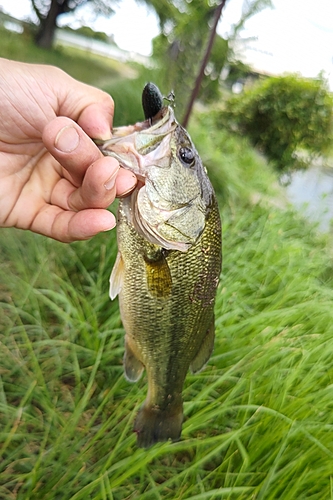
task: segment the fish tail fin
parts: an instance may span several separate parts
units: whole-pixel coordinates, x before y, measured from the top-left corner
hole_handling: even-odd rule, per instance
[[[159,442],[171,440],[176,441],[180,439],[183,420],[183,414],[182,403],[172,408],[172,411],[168,410],[168,411],[157,409],[145,403],[143,404],[136,418],[134,426],[134,431],[137,435],[137,445],[143,448],[147,448]]]

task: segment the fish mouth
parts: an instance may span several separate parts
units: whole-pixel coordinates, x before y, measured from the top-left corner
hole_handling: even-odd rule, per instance
[[[116,158],[122,167],[134,173],[138,179],[137,188],[124,198],[122,208],[138,233],[152,244],[160,246],[168,250],[177,250],[185,253],[195,242],[201,233],[205,225],[205,209],[198,200],[200,199],[200,190],[192,194],[191,199],[172,200],[173,192],[170,192],[170,199],[153,180],[156,175],[161,179],[164,175],[163,170],[170,168],[173,153],[171,141],[174,131],[180,126],[175,118],[173,109],[169,106],[161,109],[157,116],[150,120],[127,127],[121,127],[114,130],[114,136],[100,146],[102,153]]]
[[[118,160],[120,166],[134,173],[142,184],[144,184],[149,171],[149,167],[154,166],[164,168],[169,165],[169,156],[171,135],[178,125],[175,118],[173,109],[170,107],[163,107],[155,118],[152,126],[150,119],[133,125],[116,128],[113,131],[113,136],[110,140],[104,141],[95,141],[102,153],[107,156],[111,156]]]

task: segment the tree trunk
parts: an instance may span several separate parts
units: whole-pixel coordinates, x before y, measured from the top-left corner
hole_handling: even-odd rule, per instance
[[[214,16],[214,22],[211,30],[209,39],[208,43],[196,80],[188,105],[187,110],[183,119],[182,125],[186,128],[191,114],[194,102],[198,94],[206,66],[209,60],[210,55],[212,48],[215,36],[218,23],[221,16],[222,11],[227,0],[221,0],[220,4],[217,7]]]
[[[54,41],[55,31],[57,25],[56,21],[58,16],[63,12],[63,7],[62,3],[57,0],[52,0],[49,11],[46,17],[41,22],[40,27],[35,39],[38,46],[49,50],[52,46]]]

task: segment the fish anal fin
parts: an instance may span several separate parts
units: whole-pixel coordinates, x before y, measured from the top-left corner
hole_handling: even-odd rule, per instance
[[[162,254],[158,260],[151,260],[145,259],[146,270],[147,284],[148,289],[150,294],[155,297],[160,298],[164,298],[169,297],[171,292],[172,286],[172,279],[169,267],[166,259]]]
[[[203,369],[210,357],[212,353],[214,346],[215,330],[214,317],[211,324],[209,327],[198,352],[192,361],[190,365],[190,369],[192,373],[196,373]]]
[[[135,382],[139,380],[144,370],[144,365],[137,357],[131,348],[128,342],[125,339],[125,351],[123,360],[124,368],[124,373],[127,380],[131,382]]]
[[[148,448],[158,442],[168,441],[169,440],[176,441],[180,439],[183,420],[183,415],[182,404],[177,405],[172,412],[168,411],[164,411],[144,403],[144,404],[139,411],[134,424],[134,431],[137,435],[137,445],[142,448]]]
[[[120,252],[118,252],[116,260],[111,273],[110,280],[109,297],[110,295],[111,300],[114,300],[121,290],[122,289],[124,273],[124,263]]]

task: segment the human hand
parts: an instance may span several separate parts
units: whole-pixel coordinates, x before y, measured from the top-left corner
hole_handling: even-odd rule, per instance
[[[55,67],[25,64],[0,58],[0,227],[15,227],[30,230],[64,242],[87,239],[102,231],[112,229],[115,225],[115,218],[106,208],[114,201],[115,197],[131,191],[136,184],[136,178],[132,173],[121,168],[114,158],[104,157],[90,138],[110,139],[113,114],[113,101],[109,95],[97,89],[79,82]]]

